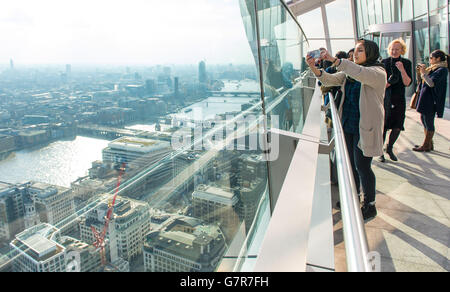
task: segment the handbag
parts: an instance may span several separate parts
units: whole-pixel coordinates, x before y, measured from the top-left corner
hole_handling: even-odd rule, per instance
[[[413,109],[417,109],[417,104],[420,93],[420,84],[419,84],[416,90],[411,99],[410,104],[410,108]]]

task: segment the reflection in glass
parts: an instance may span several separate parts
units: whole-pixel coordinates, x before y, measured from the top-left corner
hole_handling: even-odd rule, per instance
[[[416,21],[414,26],[415,28],[414,34],[415,36],[416,58],[416,62],[428,64],[429,60],[430,48],[429,44],[428,23],[427,18],[423,18]]]
[[[382,0],[383,18],[383,22],[386,23],[391,23],[392,21],[391,4],[391,0]]]
[[[436,12],[435,12],[430,15],[430,50],[433,51],[439,49],[448,52],[448,15],[446,9],[442,9]]]
[[[241,0],[237,2],[205,1],[209,7],[197,7],[203,13],[196,20],[196,30],[185,30],[179,23],[163,37],[190,40],[184,45],[164,47],[168,59],[178,60],[181,55],[189,64],[157,65],[96,66],[79,69],[77,65],[55,65],[57,69],[41,67],[15,68],[13,59],[9,69],[1,73],[0,112],[0,145],[7,150],[0,153],[7,163],[15,163],[14,152],[19,149],[54,147],[53,141],[69,139],[60,145],[82,142],[82,147],[68,147],[41,158],[39,171],[65,175],[64,187],[32,180],[46,179],[37,171],[23,182],[20,177],[11,182],[3,182],[7,176],[0,176],[0,270],[31,271],[136,271],[203,272],[240,270],[244,265],[248,266],[247,259],[256,257],[269,220],[268,161],[276,151],[276,140],[267,138],[268,130],[275,128],[301,133],[314,89],[306,77],[305,54],[310,48],[298,25],[279,0]],[[138,41],[132,39],[130,31],[121,43],[135,47],[145,47],[147,37],[157,37],[152,34],[141,34]],[[229,17],[225,27],[211,21],[211,11],[225,11]],[[92,160],[81,170],[61,165],[81,164],[86,159]],[[62,154],[59,166],[47,163],[54,157]],[[195,51],[204,54],[193,62],[189,61]],[[155,57],[157,53],[148,51],[145,58]],[[181,28],[186,36],[178,34]]]

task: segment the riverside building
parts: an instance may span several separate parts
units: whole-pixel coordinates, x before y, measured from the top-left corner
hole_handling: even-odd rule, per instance
[[[168,154],[171,149],[169,142],[131,137],[122,137],[111,142],[103,151],[103,162],[108,163],[132,163],[144,166],[153,164],[163,157]]]

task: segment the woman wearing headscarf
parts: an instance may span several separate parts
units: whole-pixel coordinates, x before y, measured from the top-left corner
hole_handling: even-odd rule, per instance
[[[383,60],[382,62],[385,66],[387,73],[388,81],[386,89],[385,102],[385,127],[383,135],[383,140],[386,140],[387,133],[390,129],[391,131],[388,144],[386,151],[392,161],[398,161],[397,156],[393,153],[393,148],[400,135],[401,131],[404,131],[404,126],[406,110],[406,87],[410,86],[412,82],[412,62],[409,60],[402,57],[402,55],[406,54],[407,46],[405,42],[401,39],[396,39],[391,42],[388,47],[389,58]],[[383,154],[378,161],[385,162],[385,158]]]
[[[373,157],[381,156],[383,152],[384,102],[387,75],[383,65],[378,61],[380,57],[379,47],[375,42],[367,40],[359,40],[354,51],[354,62],[344,59],[333,58],[326,49],[322,49],[321,59],[332,61],[338,72],[334,74],[329,74],[314,67],[315,59],[307,56],[307,62],[312,71],[325,86],[341,86],[342,94],[340,112],[346,143],[352,166],[353,173],[358,193],[360,193],[361,185],[364,192],[364,203],[361,210],[365,223],[376,217],[377,211],[375,206],[376,200],[376,177],[371,168]]]
[[[420,93],[417,104],[417,110],[421,115],[421,120],[423,124],[425,132],[425,139],[422,146],[417,145],[412,149],[417,152],[429,152],[434,150],[433,139],[435,132],[435,117],[443,118],[444,112],[447,87],[447,78],[450,67],[449,56],[440,50],[435,50],[430,57],[430,65],[428,68],[422,64],[418,65],[417,68],[421,82]]]

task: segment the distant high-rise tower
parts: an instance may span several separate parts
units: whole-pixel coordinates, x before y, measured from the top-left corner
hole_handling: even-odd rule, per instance
[[[68,77],[71,73],[71,65],[70,64],[66,64],[66,74]]]
[[[204,61],[201,61],[199,64],[199,82],[201,83],[205,83],[207,82],[206,65]]]
[[[174,77],[174,94],[176,98],[179,94],[179,77]]]
[[[10,69],[14,69],[14,64],[13,59],[10,59]]]

